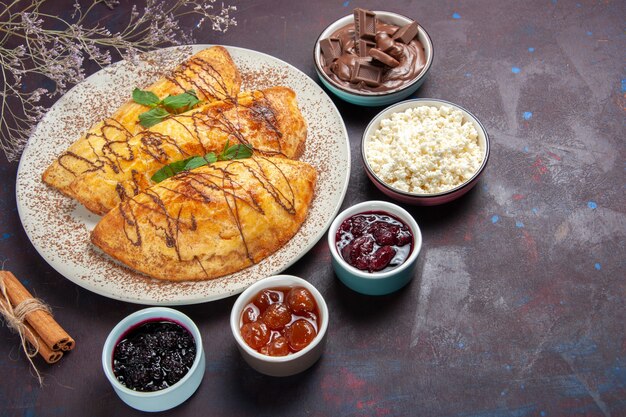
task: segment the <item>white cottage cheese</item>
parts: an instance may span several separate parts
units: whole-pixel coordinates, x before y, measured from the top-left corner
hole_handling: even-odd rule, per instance
[[[394,113],[388,118],[381,120],[379,129],[372,134],[365,144],[365,154],[371,168],[380,179],[390,186],[402,191],[421,194],[439,193],[454,188],[471,178],[482,162],[482,153],[477,140],[478,134],[472,122],[463,120],[463,113],[448,106],[435,107],[429,106],[414,107],[402,112]]]

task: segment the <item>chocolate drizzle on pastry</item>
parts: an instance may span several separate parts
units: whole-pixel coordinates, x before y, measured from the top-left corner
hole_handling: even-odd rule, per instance
[[[184,200],[199,202],[203,204],[214,202],[211,190],[219,190],[230,212],[232,221],[238,231],[248,259],[252,265],[254,260],[249,250],[239,214],[241,205],[245,205],[263,216],[264,210],[257,200],[254,190],[258,187],[264,189],[283,210],[285,215],[295,215],[295,196],[289,180],[279,166],[270,159],[259,157],[243,161],[239,160],[230,161],[220,166],[211,166],[202,170],[185,171],[174,177],[172,181],[160,184],[143,191],[151,199],[146,203],[131,198],[118,206],[126,223],[124,229],[127,240],[134,246],[142,246],[141,230],[134,210],[140,206],[157,214],[165,220],[165,225],[159,224],[148,218],[147,222],[159,233],[167,247],[175,248],[179,261],[184,260],[181,256],[177,236],[183,230],[196,231],[195,215],[191,213],[188,218],[182,217],[184,205],[181,205],[175,215],[169,212],[167,205],[160,196],[160,191],[164,190],[168,193],[173,193]],[[238,180],[238,175],[232,167],[243,165],[255,180],[255,184],[247,184],[245,188]],[[271,177],[276,177],[276,172],[281,179],[278,184],[272,181]],[[268,174],[267,169],[275,170],[272,176]],[[171,182],[178,183],[173,188]]]
[[[76,177],[70,188],[87,208],[102,215],[120,201],[124,201],[151,185],[150,176],[164,165],[196,155],[201,156],[211,152],[220,153],[227,142],[231,145],[243,144],[253,149],[255,154],[292,158],[300,156],[306,136],[306,125],[295,103],[295,93],[284,87],[274,87],[269,89],[245,93],[229,99],[204,105],[185,113],[171,116],[162,122],[129,138],[125,135],[122,140],[110,140],[105,134],[113,125],[108,123],[102,135],[96,135],[99,142],[105,142],[99,153],[94,150],[88,158],[69,152],[62,154],[58,160],[59,164],[71,172]],[[94,196],[87,187],[93,186],[90,181],[98,183],[104,189]],[[120,136],[120,129],[116,128],[116,138]],[[86,139],[91,144],[91,136]]]
[[[204,100],[210,99],[219,100],[225,97],[229,97],[233,94],[228,87],[222,76],[214,66],[210,62],[199,57],[195,56],[182,64],[175,70],[171,76],[165,77],[171,82],[177,85],[182,92],[190,89],[190,87],[200,94],[198,97]],[[186,86],[180,81],[185,80]],[[193,74],[189,76],[189,72]]]
[[[128,101],[123,104],[107,118],[96,123],[47,168],[42,177],[45,183],[72,197],[77,198],[71,186],[83,173],[102,172],[109,168],[114,174],[118,172],[119,165],[133,159],[133,150],[126,147],[126,143],[132,139],[134,135],[143,130],[142,126],[138,123],[139,115],[147,111],[148,107],[132,101]],[[192,89],[196,91],[197,97],[207,103],[231,98],[240,93],[241,77],[228,51],[224,47],[216,46],[200,51],[181,64],[168,75],[161,78],[146,88],[162,99],[170,95],[176,95]]]
[[[143,266],[147,259],[158,259],[172,249],[171,261],[181,265],[196,265],[194,275],[185,279],[211,279],[253,265],[279,248],[295,234],[306,215],[315,185],[316,171],[307,164],[282,158],[256,156],[242,160],[224,161],[181,173],[162,182],[123,202],[103,218],[92,234],[92,241],[106,252],[139,270],[154,276],[155,272]],[[211,250],[222,250],[224,245],[208,245],[217,239],[227,243],[229,256],[242,256],[238,268],[231,268],[230,263],[224,262],[223,270],[216,272],[214,264],[209,264],[213,256],[225,256],[218,254],[210,254]],[[108,236],[114,228],[123,229],[123,234]]]

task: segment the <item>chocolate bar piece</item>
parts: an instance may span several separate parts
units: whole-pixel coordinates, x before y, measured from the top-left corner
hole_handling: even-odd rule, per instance
[[[394,45],[390,48],[384,51],[387,54],[399,61],[402,57],[404,55],[403,50],[399,43],[394,43]]]
[[[389,55],[375,48],[373,48],[369,50],[369,55],[373,58],[387,66],[393,68],[397,67],[400,63],[395,59]]]
[[[376,46],[379,49],[384,52],[386,52],[394,46],[394,42],[390,36],[386,33],[386,32],[382,31],[377,33],[375,38]]]
[[[373,42],[361,39],[359,39],[355,44],[355,48],[358,56],[361,57],[367,57],[369,54],[369,50],[376,47],[376,44]]]
[[[383,31],[389,35],[391,38],[398,31],[399,27],[391,25],[390,25],[383,27]]]
[[[376,15],[371,11],[359,8],[355,8],[353,12],[354,15],[355,33],[358,39],[374,39],[376,32]]]
[[[353,70],[351,81],[353,83],[363,82],[367,85],[371,87],[376,87],[380,85],[382,80],[382,75],[383,69],[380,67],[372,65],[371,64],[359,61],[355,61],[355,66]]]
[[[418,32],[418,25],[416,21],[414,21],[400,28],[399,28],[393,36],[394,40],[407,44],[414,39]]]
[[[330,63],[336,59],[341,55],[341,43],[340,39],[336,38],[326,38],[321,40],[320,41],[320,48],[323,55],[327,62]]]

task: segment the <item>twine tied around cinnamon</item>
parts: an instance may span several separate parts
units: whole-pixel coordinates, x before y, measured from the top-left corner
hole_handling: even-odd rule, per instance
[[[0,299],[0,313],[3,317],[6,324],[10,329],[18,333],[21,341],[22,348],[37,376],[40,386],[43,382],[41,375],[32,359],[38,354],[40,348],[38,339],[26,322],[26,318],[27,314],[40,310],[51,313],[49,306],[39,299],[35,298],[29,298],[21,302],[15,307],[12,306],[9,298],[4,280],[4,276],[0,274],[0,292],[3,296]],[[28,348],[30,344],[33,348]],[[27,340],[32,341],[29,344]]]

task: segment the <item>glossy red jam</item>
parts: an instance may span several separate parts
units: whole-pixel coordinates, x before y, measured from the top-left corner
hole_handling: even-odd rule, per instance
[[[170,387],[184,377],[192,366],[196,355],[196,348],[195,341],[191,333],[180,324],[162,319],[156,319],[141,323],[129,330],[116,345],[113,355],[113,371],[118,381],[130,389],[145,392],[156,391]]]
[[[244,308],[240,320],[240,328],[243,339],[250,347],[263,354],[271,356],[285,356],[300,351],[310,344],[316,336],[320,325],[319,309],[313,296],[305,287],[279,287],[261,290]]]
[[[382,211],[374,211],[357,214],[343,221],[336,233],[336,248],[346,262],[356,268],[370,272],[383,272],[391,270],[403,264],[412,252],[413,244],[413,235],[410,229],[404,222],[393,215]]]

